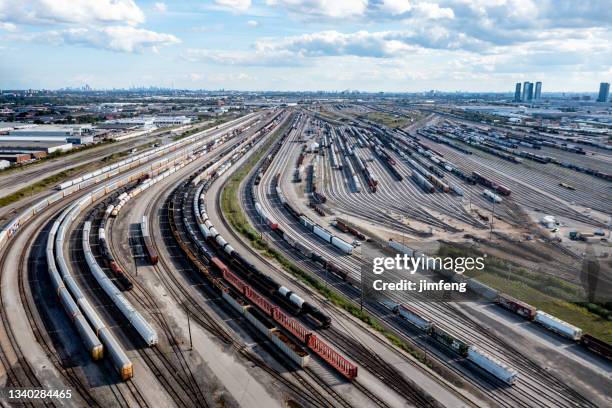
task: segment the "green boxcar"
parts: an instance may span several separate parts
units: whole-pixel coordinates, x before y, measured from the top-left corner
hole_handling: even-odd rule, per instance
[[[463,341],[455,337],[444,330],[438,327],[434,326],[432,329],[431,334],[432,337],[439,342],[454,350],[462,356],[467,357],[469,345]]]

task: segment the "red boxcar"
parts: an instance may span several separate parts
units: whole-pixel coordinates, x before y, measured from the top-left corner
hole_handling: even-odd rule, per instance
[[[535,318],[536,308],[526,303],[506,295],[500,294],[498,297],[497,302],[499,305],[517,314],[532,320]]]

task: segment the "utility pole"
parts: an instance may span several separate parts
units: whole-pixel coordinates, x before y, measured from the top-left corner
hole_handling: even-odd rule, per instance
[[[188,325],[188,329],[190,345],[190,351],[193,349],[192,336],[190,322],[190,313],[188,309],[186,307],[187,319]]]
[[[493,199],[492,202],[493,202],[492,209],[491,217],[490,228],[490,242],[492,239],[493,225],[494,221],[494,217],[495,213],[494,214],[495,199]]]
[[[364,294],[363,287],[364,289],[363,282],[363,272],[361,273],[360,282],[361,289],[360,292],[360,311],[363,311],[363,298]]]

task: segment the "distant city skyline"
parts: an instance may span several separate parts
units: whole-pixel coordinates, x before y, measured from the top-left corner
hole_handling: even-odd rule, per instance
[[[543,95],[550,92],[580,92],[597,93],[600,83],[612,80],[612,17],[608,1],[577,2],[568,0],[531,1],[505,0],[496,1],[468,0],[226,0],[173,2],[130,0],[0,0],[0,89],[55,89],[88,85],[96,89],[129,88],[136,85],[183,89],[228,89],[250,91],[339,91],[346,89],[370,92],[424,92],[432,89],[444,92],[495,92],[512,93],[516,83],[532,82],[535,92],[541,79]]]

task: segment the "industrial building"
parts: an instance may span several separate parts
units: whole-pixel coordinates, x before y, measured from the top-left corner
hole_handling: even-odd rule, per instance
[[[151,116],[153,117],[141,116],[143,117],[127,118],[122,118],[109,120],[103,123],[102,127],[106,128],[110,125],[120,126],[137,127],[147,129],[158,127],[158,128],[179,125],[183,125],[191,123],[191,118],[184,116]]]
[[[65,143],[69,143],[77,145],[93,143],[94,139],[91,125],[35,125],[21,128],[16,128],[9,130],[7,135],[0,135],[0,142],[24,142],[29,143],[34,142]]]
[[[68,151],[73,148],[73,144],[62,141],[58,142],[41,140],[37,141],[0,141],[0,152],[44,152],[47,154],[51,154],[57,151]]]

